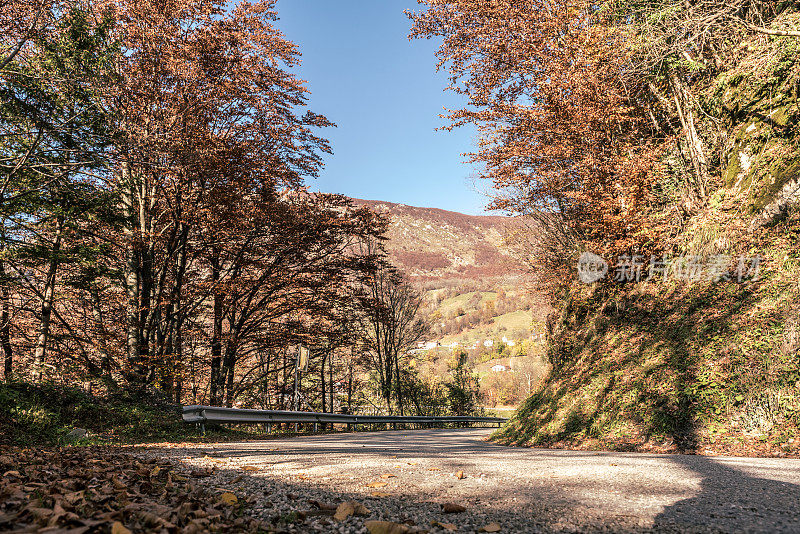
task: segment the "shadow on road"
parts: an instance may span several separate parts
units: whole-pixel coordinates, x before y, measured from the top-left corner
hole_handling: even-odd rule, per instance
[[[748,475],[746,471],[753,460],[738,458],[711,458],[700,456],[686,456],[676,455],[669,459],[702,478],[699,493],[665,508],[655,519],[654,526],[673,531],[692,531],[702,525],[711,525],[723,532],[800,532],[800,485]],[[770,469],[778,479],[789,470],[788,464],[785,470],[778,465]],[[765,467],[759,465],[759,470],[764,471]]]

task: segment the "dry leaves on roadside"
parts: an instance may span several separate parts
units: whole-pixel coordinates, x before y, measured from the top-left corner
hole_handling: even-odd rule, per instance
[[[396,478],[396,475],[386,473],[388,474],[382,474],[380,477],[383,479]]]
[[[437,526],[446,530],[450,531],[454,531],[458,530],[458,529],[457,525],[450,523],[445,523],[437,521],[431,521],[431,525],[433,526]]]
[[[442,509],[444,513],[460,513],[466,511],[465,507],[461,505],[453,503],[442,503]]]
[[[368,483],[366,486],[370,488],[379,488],[384,487],[388,485],[388,482],[380,481],[376,481],[374,482]]]
[[[386,521],[365,521],[365,526],[368,530],[370,534],[405,534],[411,532],[411,530],[407,525]]]
[[[196,485],[192,478],[180,474],[185,468],[165,460],[155,459],[145,460],[113,449],[101,448],[65,448],[61,449],[15,449],[0,457],[0,472],[7,474],[0,481],[0,531],[19,530],[34,532],[46,529],[51,532],[69,531],[75,534],[94,532],[110,532],[114,534],[129,534],[133,532],[194,532],[221,531],[234,533],[268,531],[273,526],[258,520],[242,516],[241,511],[244,502],[231,493],[220,493]],[[207,473],[196,470],[189,473],[196,478]]]
[[[334,515],[334,518],[339,521],[343,521],[352,515],[367,516],[371,513],[364,505],[356,501],[347,501],[342,503],[338,506]]]
[[[132,531],[127,528],[121,523],[117,521],[113,523],[111,530],[111,534],[132,534]]]
[[[337,509],[337,505],[332,504],[323,502],[316,500],[309,500],[308,503],[313,506],[321,510],[326,511],[334,511]]]
[[[496,533],[501,531],[502,529],[501,525],[498,524],[493,522],[486,525],[479,530],[480,532],[491,533]]]
[[[460,480],[465,478],[464,472],[461,470],[459,470],[456,474],[456,478]]]
[[[236,505],[238,503],[238,499],[235,494],[229,492],[225,492],[220,495],[219,500],[224,504],[230,506]]]

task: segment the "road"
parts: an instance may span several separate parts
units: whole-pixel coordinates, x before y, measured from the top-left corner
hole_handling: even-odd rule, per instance
[[[238,472],[238,490],[272,495],[263,513],[268,513],[283,499],[297,507],[307,497],[333,502],[353,498],[366,503],[378,518],[398,521],[406,519],[427,527],[432,519],[456,524],[463,533],[494,521],[502,525],[504,532],[608,531],[621,532],[800,532],[800,459],[763,459],[509,448],[484,441],[491,429],[465,429],[332,434],[254,442],[218,444],[160,450],[159,454],[171,456],[195,466],[217,465],[223,484]],[[462,514],[441,514],[439,504],[452,501],[468,507]],[[375,481],[389,483],[379,488],[366,486]],[[456,478],[457,471],[463,471],[464,479]]]

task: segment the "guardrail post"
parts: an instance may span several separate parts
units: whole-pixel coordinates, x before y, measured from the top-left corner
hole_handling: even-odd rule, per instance
[[[318,432],[318,423],[315,422],[313,425],[313,432],[316,433]]]

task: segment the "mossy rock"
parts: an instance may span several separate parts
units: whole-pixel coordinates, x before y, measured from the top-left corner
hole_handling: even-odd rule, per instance
[[[786,184],[800,177],[800,157],[791,162],[778,162],[774,163],[769,172],[769,178],[754,198],[750,209],[751,213],[759,213],[776,199],[777,196]]]

